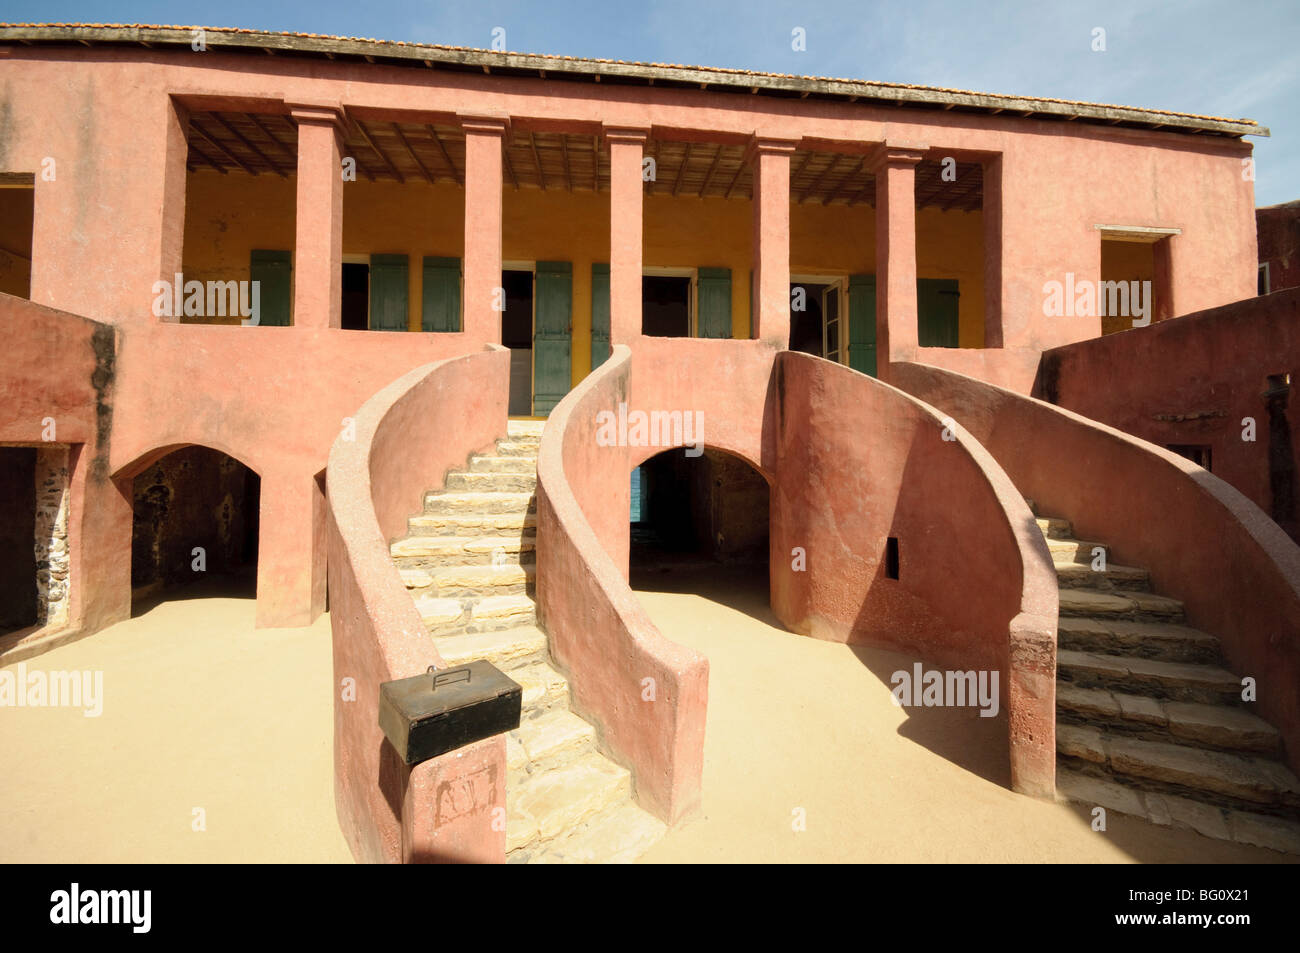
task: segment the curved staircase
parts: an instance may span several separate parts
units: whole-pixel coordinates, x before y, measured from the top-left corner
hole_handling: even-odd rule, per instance
[[[1300,854],[1300,782],[1281,759],[1281,740],[1276,729],[1251,711],[1251,703],[1242,701],[1242,677],[1225,669],[1216,637],[1185,625],[1182,602],[1151,592],[1147,570],[1111,564],[1105,544],[1074,539],[1068,520],[1038,517],[1056,568],[1060,592],[1057,667],[1057,791],[1072,801],[1140,817],[1157,824],[1189,828],[1210,837]],[[1107,558],[1103,570],[1097,554]]]
[[[494,453],[472,456],[465,470],[448,473],[443,488],[426,493],[424,511],[408,520],[408,535],[392,544],[390,553],[447,666],[486,658],[524,688],[521,727],[507,734],[507,861],[512,862],[632,862],[662,837],[667,827],[634,804],[630,772],[600,753],[595,727],[570,710],[569,682],[551,663],[546,635],[537,625],[534,599],[536,527],[536,466],[543,422],[509,421],[506,438],[497,442]]]

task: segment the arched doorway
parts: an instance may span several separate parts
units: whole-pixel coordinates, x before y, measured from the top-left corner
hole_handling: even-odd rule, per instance
[[[256,472],[229,455],[207,447],[192,445],[173,450],[150,464],[133,478],[131,485],[133,509],[131,567],[133,616],[184,587],[188,595],[255,596],[260,496],[260,478]]]
[[[769,486],[763,475],[748,462],[732,454],[708,447],[695,456],[678,447],[649,458],[632,472],[630,569],[632,588],[695,592],[728,603],[732,596],[766,607],[768,597],[769,519]]]

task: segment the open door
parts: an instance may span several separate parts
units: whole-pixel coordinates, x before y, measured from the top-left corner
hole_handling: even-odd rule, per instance
[[[533,370],[533,415],[546,416],[569,391],[571,380],[572,267],[570,262],[537,262],[534,307]]]
[[[843,363],[842,358],[841,321],[840,316],[843,298],[842,288],[838,282],[825,287],[822,294],[823,336],[823,357],[837,363]]]

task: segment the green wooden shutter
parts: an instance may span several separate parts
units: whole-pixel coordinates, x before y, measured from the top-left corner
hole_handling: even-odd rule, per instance
[[[591,368],[594,370],[610,357],[610,265],[606,263],[592,263],[591,275]]]
[[[533,367],[533,413],[540,416],[548,414],[569,391],[571,376],[572,265],[567,262],[538,262],[536,266]]]
[[[370,330],[404,331],[408,329],[408,255],[372,254],[370,265]]]
[[[425,256],[423,260],[422,287],[422,330],[428,332],[457,332],[461,330],[461,270],[460,259]]]
[[[876,275],[858,274],[849,277],[849,320],[848,363],[850,367],[873,377],[877,376],[876,329]]]
[[[250,281],[259,282],[259,325],[276,326],[289,326],[291,322],[292,299],[291,294],[291,270],[292,255],[291,251],[271,250],[252,250],[250,257]]]
[[[731,338],[731,270],[726,268],[699,268],[697,280],[697,336],[703,338]]]
[[[923,279],[917,281],[918,342],[921,347],[958,347],[958,304],[959,298],[958,281],[954,279]]]

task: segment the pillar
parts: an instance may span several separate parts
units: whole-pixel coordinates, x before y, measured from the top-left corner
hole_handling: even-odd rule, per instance
[[[877,346],[879,376],[886,381],[890,380],[889,366],[892,361],[914,361],[918,347],[915,194],[915,168],[924,156],[925,146],[887,141],[879,146],[869,162],[876,184],[876,214],[875,225],[876,259]]]
[[[508,128],[506,117],[478,116],[461,116],[460,120],[465,136],[466,159],[465,187],[463,285],[463,329],[472,341],[501,343],[501,309],[505,306],[502,288],[502,177],[504,137]]]
[[[643,185],[642,168],[644,147],[649,135],[648,129],[605,127],[604,135],[610,154],[611,195],[610,208],[610,345],[632,344],[641,333],[642,317],[643,229]]]
[[[753,167],[753,223],[754,293],[752,338],[759,339],[779,350],[788,349],[790,333],[790,243],[789,232],[790,210],[790,157],[795,149],[795,141],[756,137],[751,143],[747,157]]]
[[[257,578],[256,627],[290,627],[310,625],[325,609],[325,503],[320,484],[311,474],[286,467],[261,474]]]
[[[296,229],[293,268],[293,324],[300,327],[341,328],[342,225],[343,201],[342,156],[342,109],[335,104],[290,104],[291,114],[298,127],[298,155],[296,197]]]

